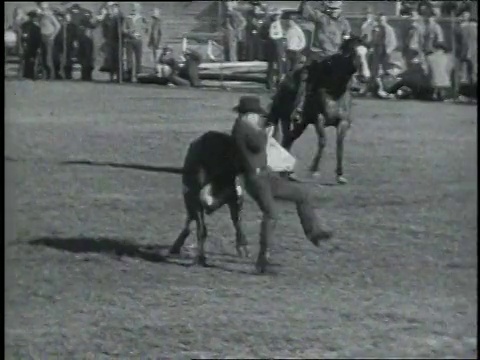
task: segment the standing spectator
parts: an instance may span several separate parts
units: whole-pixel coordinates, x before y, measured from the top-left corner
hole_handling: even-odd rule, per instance
[[[98,23],[97,21],[102,17],[95,17],[91,11],[75,3],[67,10],[67,14],[71,16],[71,24],[75,30],[75,39],[78,43],[77,59],[81,67],[81,79],[85,81],[91,81],[94,67],[94,52],[93,29],[95,29]],[[67,48],[73,48],[73,42],[70,36],[67,36]],[[67,57],[70,57],[67,51]]]
[[[444,42],[443,30],[437,22],[435,15],[432,13],[428,14],[428,23],[426,28],[425,37],[424,50],[426,57],[428,67],[428,71],[434,91],[434,95],[433,96],[434,100],[443,100],[445,95],[445,89],[451,87],[450,78],[450,72],[448,68],[448,59],[445,52],[447,50]]]
[[[377,22],[372,33],[372,49],[370,65],[371,63],[371,69],[372,79],[376,88],[377,95],[384,97],[385,93],[382,86],[381,77],[390,67],[392,60],[392,55],[397,46],[397,41],[395,31],[392,26],[388,24],[386,16],[383,14],[379,14]]]
[[[419,62],[426,72],[427,69],[423,50],[424,50],[425,31],[426,31],[425,25],[423,19],[419,15],[417,11],[413,11],[410,18],[411,22],[407,31],[407,33],[404,50],[404,55],[406,60],[407,68],[413,65],[416,66]]]
[[[42,44],[42,37],[39,22],[39,14],[33,10],[27,13],[27,20],[21,26],[22,39],[23,57],[23,77],[28,79],[35,80],[36,78],[36,64],[38,60],[39,54]]]
[[[225,27],[225,39],[224,44],[226,44],[225,51],[226,49],[225,57],[227,61],[235,62],[238,61],[238,45],[239,41],[243,40],[243,36],[246,25],[246,21],[242,14],[236,9],[236,5],[232,2],[227,2],[227,11]]]
[[[456,56],[457,62],[457,71],[458,75],[456,77],[458,83],[463,82],[460,80],[465,80],[472,89],[477,82],[477,69],[478,71],[477,56],[478,49],[477,38],[478,24],[471,19],[471,14],[469,9],[465,9],[460,15],[460,23],[456,30],[457,52]]]
[[[121,31],[123,20],[123,16],[117,3],[113,2],[108,2],[105,8],[102,9],[101,20],[102,18],[102,32],[105,40],[104,47],[105,58],[104,63],[100,70],[101,71],[106,71],[110,73],[110,79],[113,81],[115,75],[119,76],[120,70],[120,60],[121,50],[120,43]]]
[[[373,32],[375,28],[377,25],[375,18],[375,16],[371,8],[368,8],[366,14],[366,19],[364,23],[362,24],[361,29],[361,36],[367,45],[367,46],[371,46],[372,42]]]
[[[271,82],[273,80],[274,66],[276,66],[278,76],[276,81],[278,82],[282,79],[285,73],[285,34],[280,17],[282,13],[278,10],[275,10],[273,14],[273,20],[270,25],[269,32],[269,36],[273,52],[273,56],[269,62],[268,61],[267,75]]]
[[[42,36],[42,55],[47,79],[55,79],[55,66],[54,51],[55,39],[61,29],[61,25],[50,8],[48,2],[36,2],[39,7],[40,21],[40,28]]]
[[[281,16],[284,23],[286,42],[285,59],[286,57],[286,70],[289,74],[294,71],[300,67],[303,62],[302,60],[303,56],[302,53],[306,46],[306,40],[304,32],[300,27],[291,17],[291,14],[285,13]]]
[[[62,31],[60,31],[55,40],[56,44],[57,44],[58,52],[62,54],[63,60],[61,66],[63,66],[63,72],[65,79],[72,80],[73,60],[73,56],[74,42],[76,39],[77,26],[72,23],[72,18],[71,13],[68,11],[64,14]],[[66,39],[64,39],[64,35],[66,35]],[[63,48],[65,44],[66,49]]]
[[[152,51],[153,58],[153,62],[156,63],[158,59],[157,58],[157,53],[160,48],[160,46],[162,35],[162,29],[161,12],[159,8],[154,8],[153,10],[151,24],[150,22],[149,31],[148,43],[147,45]]]
[[[125,43],[127,58],[127,81],[132,81],[133,77],[137,77],[140,72],[141,74],[142,68],[143,36],[148,33],[147,21],[141,14],[141,7],[140,3],[136,2],[132,4],[132,6],[130,15],[126,17],[124,24],[125,38]],[[135,69],[133,62],[135,58]]]
[[[29,20],[23,9],[19,7],[14,8],[13,16],[12,29],[15,33],[17,36],[17,40],[15,48],[15,52],[21,59],[22,55],[22,48],[21,44],[22,34],[21,27],[22,29],[22,24]]]

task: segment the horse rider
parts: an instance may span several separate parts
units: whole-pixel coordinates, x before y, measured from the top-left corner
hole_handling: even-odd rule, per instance
[[[306,82],[308,74],[307,66],[314,61],[319,62],[325,58],[338,52],[343,40],[350,35],[351,29],[349,22],[342,16],[342,1],[323,1],[324,6],[321,10],[312,8],[308,1],[303,0],[300,6],[299,11],[305,19],[314,22],[314,30],[312,34],[312,40],[308,50],[306,63],[302,70],[298,87],[295,103],[295,108],[292,114],[292,119],[297,119],[301,116],[306,95],[308,91]]]
[[[245,189],[257,204],[263,213],[260,236],[260,249],[257,262],[257,270],[264,272],[267,260],[267,247],[272,238],[273,231],[277,216],[274,199],[280,199],[296,203],[297,211],[302,226],[306,236],[314,245],[318,246],[319,242],[330,238],[331,234],[321,229],[308,193],[300,183],[293,182],[281,176],[267,167],[267,151],[266,112],[261,106],[259,98],[255,96],[244,96],[240,98],[239,103],[234,109],[238,114],[232,130],[232,136],[238,152],[238,168],[240,173],[244,175]]]

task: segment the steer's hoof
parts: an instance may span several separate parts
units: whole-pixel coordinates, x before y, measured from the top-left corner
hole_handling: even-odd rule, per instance
[[[181,249],[176,247],[171,247],[169,250],[169,254],[172,255],[180,255]]]
[[[344,176],[338,175],[337,175],[336,179],[337,183],[343,185],[348,183],[348,181]]]
[[[264,274],[266,271],[268,263],[266,257],[264,257],[258,259],[255,265],[256,272],[259,274]]]

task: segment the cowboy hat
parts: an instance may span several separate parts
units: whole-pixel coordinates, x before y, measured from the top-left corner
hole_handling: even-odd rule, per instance
[[[259,98],[255,96],[243,96],[239,99],[239,103],[233,109],[233,111],[237,112],[240,114],[250,113],[254,113],[264,115],[268,114],[267,113],[262,107]]]

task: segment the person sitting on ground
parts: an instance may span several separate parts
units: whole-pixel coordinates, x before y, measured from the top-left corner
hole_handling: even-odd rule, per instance
[[[194,50],[188,49],[184,54],[185,62],[183,67],[175,57],[172,47],[165,46],[160,55],[156,69],[157,77],[160,77],[160,83],[164,85],[171,84],[178,86],[186,86],[190,85],[194,87],[198,87],[201,86],[198,74],[198,67],[202,59],[200,54]]]

